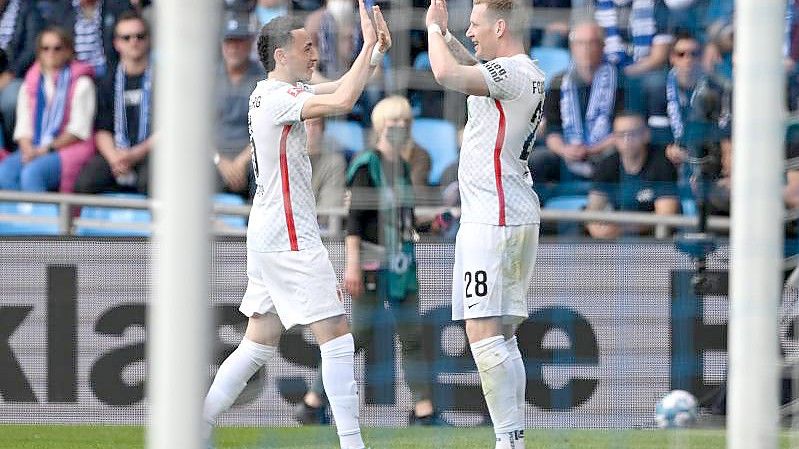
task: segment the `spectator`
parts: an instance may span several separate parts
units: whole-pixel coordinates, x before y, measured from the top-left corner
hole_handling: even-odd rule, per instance
[[[26,0],[0,0],[0,48],[6,53],[8,64],[0,73],[0,112],[4,121],[3,134],[7,136],[11,135],[14,127],[17,101],[19,90],[25,75],[35,61],[37,36],[45,25],[44,20],[35,6],[34,2]]]
[[[344,206],[345,177],[347,166],[345,158],[340,150],[331,139],[326,139],[324,135],[325,125],[325,118],[314,118],[305,121],[307,136],[307,146],[312,168],[312,186],[317,208],[326,209]],[[321,226],[327,226],[327,217],[319,216]]]
[[[221,190],[239,194],[246,198],[253,185],[250,179],[251,169],[251,149],[249,143],[248,119],[249,97],[258,82],[266,76],[261,65],[250,59],[255,31],[248,15],[239,13],[228,13],[225,20],[222,47],[222,63],[218,69],[216,101],[217,106],[215,163],[218,175],[218,185]]]
[[[257,21],[259,28],[265,25],[274,18],[287,15],[289,12],[289,2],[286,0],[258,0],[255,6],[254,12],[255,18]]]
[[[120,55],[119,65],[100,82],[98,93],[98,109],[96,143],[99,153],[93,157],[82,171],[76,185],[76,191],[83,193],[96,193],[108,191],[134,191],[147,194],[148,190],[148,156],[153,146],[152,126],[153,70],[149,55],[149,28],[144,19],[132,12],[125,12],[115,26],[114,46]]]
[[[595,22],[584,22],[575,26],[569,37],[573,66],[566,71],[555,76],[549,88],[544,105],[544,115],[547,125],[545,138],[547,149],[533,152],[529,160],[533,178],[539,186],[536,190],[544,203],[549,193],[545,192],[547,183],[559,182],[589,181],[597,162],[612,148],[611,125],[614,115],[625,106],[621,77],[614,65],[603,61],[603,39],[602,30]]]
[[[677,34],[669,56],[671,68],[663,82],[645,84],[639,103],[635,108],[645,117],[655,136],[654,141],[659,144],[671,144],[667,149],[667,156],[676,164],[682,163],[686,156],[685,131],[688,119],[694,115],[691,110],[691,101],[696,85],[703,76],[700,60],[701,54],[701,46],[697,39],[688,34]]]
[[[314,75],[314,83],[322,81],[339,79],[350,67],[359,53],[362,45],[360,33],[355,32],[359,25],[356,2],[352,0],[327,0],[325,6],[309,14],[305,22],[305,28],[318,52],[318,62],[317,71]],[[381,83],[377,83],[383,70],[379,67],[353,109],[348,115],[348,119],[361,122],[365,126],[369,126],[370,112],[379,99],[383,96]]]
[[[95,153],[92,135],[96,104],[96,99],[91,67],[74,60],[74,47],[70,35],[59,27],[47,27],[39,36],[37,43],[37,60],[27,73],[18,97],[14,138],[20,149],[0,163],[0,188],[5,189],[41,192],[51,190],[71,192],[80,167]]]
[[[59,24],[72,33],[76,44],[76,58],[93,66],[98,79],[104,77],[110,70],[115,67],[119,58],[115,45],[114,26],[123,12],[133,9],[131,3],[126,0],[65,0],[58,3],[56,17],[60,20]]]
[[[429,174],[431,167],[431,158],[425,149],[416,144],[410,136],[410,131],[413,119],[410,103],[404,97],[396,96],[391,96],[379,102],[372,111],[372,118],[379,121],[372,123],[374,138],[379,138],[380,134],[389,123],[402,123],[406,126],[401,128],[407,130],[408,135],[404,137],[404,145],[400,150],[400,155],[405,162],[409,164],[411,172],[411,180],[413,187],[417,191],[428,185]]]
[[[419,308],[418,287],[414,243],[416,237],[413,193],[411,187],[411,167],[399,155],[410,143],[410,121],[404,118],[410,106],[403,97],[388,97],[377,104],[372,113],[372,121],[376,124],[374,149],[369,149],[356,156],[347,172],[347,185],[350,189],[350,206],[345,243],[346,259],[343,286],[353,296],[352,325],[357,347],[368,347],[375,330],[381,327],[381,313],[386,302],[395,320],[402,351],[405,378],[412,393],[415,408],[409,412],[409,423],[429,425],[441,424],[433,406],[430,368],[422,350],[422,323]],[[317,380],[305,397],[296,417],[303,423],[318,422],[324,394],[321,378],[317,375]]]
[[[783,196],[788,209],[794,209],[799,208],[799,168],[792,168],[787,171],[786,178],[786,184]],[[794,159],[799,158],[799,142],[790,142],[786,147],[786,159]]]
[[[594,183],[589,194],[587,210],[596,211],[611,209],[622,211],[652,212],[667,215],[679,213],[679,205],[676,183],[677,175],[674,166],[663,156],[662,152],[649,144],[650,133],[642,116],[630,113],[624,113],[617,116],[614,121],[614,140],[617,151],[599,164],[594,175]],[[649,229],[637,226],[627,228],[614,224],[593,222],[586,225],[590,235],[595,238],[617,238],[627,231],[637,234]]]
[[[669,48],[672,38],[668,30],[668,9],[662,0],[596,0],[596,8],[595,15],[596,19],[605,31],[605,53],[610,62],[624,68],[625,74],[629,76],[636,76],[657,70],[663,67],[667,61]],[[621,31],[623,27],[619,22],[619,9],[627,4],[631,5],[628,27],[629,31],[629,39],[625,40]],[[632,54],[627,53],[628,43],[632,46]]]

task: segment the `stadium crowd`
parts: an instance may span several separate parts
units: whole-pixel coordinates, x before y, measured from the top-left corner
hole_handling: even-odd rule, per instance
[[[528,0],[531,7],[562,11],[558,19],[530,30],[532,55],[548,73],[542,124],[529,163],[535,189],[544,207],[651,212],[658,214],[694,213],[697,192],[707,192],[711,213],[728,215],[732,144],[733,0]],[[0,189],[89,193],[122,192],[149,193],[148,164],[158,133],[152,124],[154,77],[160,63],[152,37],[153,6],[146,0],[0,0]],[[277,16],[300,13],[320,55],[314,81],[338,78],[350,65],[361,47],[356,30],[357,12],[354,0],[225,0],[220,43],[216,93],[216,141],[207,150],[209,163],[216,167],[217,190],[249,198],[253,191],[247,118],[249,93],[266,74],[255,56],[253,42],[259,28]],[[308,149],[314,170],[314,189],[320,208],[345,206],[348,163],[358,151],[375,146],[374,138],[341,137],[342,122],[358,130],[371,129],[371,110],[382,99],[401,90],[411,102],[410,116],[394,117],[411,129],[416,118],[443,120],[443,92],[400,87],[388,57],[350,114],[333,124],[318,119],[307,123]],[[448,207],[447,212],[420,223],[421,230],[451,237],[458,223],[457,155],[441,156],[434,140],[408,132],[400,154],[409,167],[414,194]],[[799,0],[789,0],[785,22],[786,109],[794,113],[799,107]],[[418,72],[430,71],[422,26],[407,31],[410,53],[398,59],[409,60]],[[579,231],[600,239],[648,232],[652,229],[620,228],[593,222]],[[456,37],[463,38],[471,1],[451,0],[449,8]],[[788,207],[799,205],[799,171],[794,169],[786,174],[785,200]],[[786,155],[799,152],[798,133],[789,128]],[[457,130],[465,117],[446,117]],[[713,162],[700,167],[694,163],[707,154]],[[425,9],[427,1],[413,0],[412,6]],[[387,11],[398,6],[388,1],[379,3]]]

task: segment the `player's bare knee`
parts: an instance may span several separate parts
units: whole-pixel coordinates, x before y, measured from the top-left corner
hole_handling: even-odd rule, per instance
[[[274,313],[268,313],[264,314],[255,314],[249,318],[247,328],[244,336],[249,340],[262,345],[273,346],[277,346],[281,333],[282,335],[283,328],[279,318]]]
[[[322,344],[339,337],[350,333],[350,328],[345,315],[337,315],[339,316],[330,317],[310,324],[310,328],[314,334],[318,344]]]
[[[466,319],[466,333],[470,344],[473,344],[481,340],[492,337],[503,335],[503,328],[500,317],[487,317],[483,318]]]

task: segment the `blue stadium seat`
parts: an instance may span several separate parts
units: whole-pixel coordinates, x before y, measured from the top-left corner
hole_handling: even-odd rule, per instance
[[[551,80],[556,74],[565,70],[569,67],[571,60],[568,50],[562,48],[550,47],[534,47],[531,51],[531,58],[537,60],[537,65],[546,73],[546,86],[548,87]]]
[[[23,202],[0,202],[0,214],[7,215],[38,217],[51,217],[54,219],[53,223],[22,222],[6,221],[0,221],[0,235],[59,235],[58,225],[56,218],[59,214],[59,210],[58,205],[54,204],[33,203]]]
[[[428,118],[419,118],[414,120],[412,127],[412,134],[414,141],[430,153],[431,161],[431,169],[428,181],[433,185],[437,185],[444,170],[453,162],[458,159],[457,138],[457,133],[454,125],[448,121],[440,119]]]
[[[588,201],[588,197],[583,195],[568,195],[566,196],[558,196],[548,199],[545,207],[549,209],[562,210],[583,210],[587,205]]]
[[[587,206],[588,198],[586,195],[564,195],[552,197],[546,201],[545,209],[566,210],[577,211],[582,210]],[[575,222],[558,222],[557,227],[557,231],[559,235],[579,235],[582,231],[582,224]]]
[[[429,58],[429,54],[426,52],[421,52],[414,58],[413,67],[416,70],[423,71],[427,71],[431,70],[431,66]]]
[[[106,221],[119,224],[151,223],[152,219],[150,211],[146,210],[125,208],[111,207],[85,206],[81,208],[80,218]],[[151,231],[143,229],[111,229],[99,227],[85,226],[77,226],[74,233],[80,236],[111,237],[151,236]],[[101,195],[112,197],[132,199],[146,199],[146,195],[126,193],[110,193]]]
[[[215,204],[245,205],[244,199],[240,195],[227,193],[219,193],[214,196],[213,200]],[[246,217],[235,215],[219,215],[218,219],[230,227],[235,228],[246,228]]]
[[[365,143],[363,126],[358,122],[354,121],[334,120],[328,120],[325,125],[325,133],[326,137],[331,138],[335,141],[351,155],[363,151]]]

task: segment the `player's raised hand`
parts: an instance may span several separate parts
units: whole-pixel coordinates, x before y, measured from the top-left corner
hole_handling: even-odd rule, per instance
[[[377,30],[378,48],[381,53],[386,53],[391,48],[392,42],[390,31],[381,10],[379,6],[375,5],[373,8],[373,14],[375,25]]]
[[[360,20],[364,46],[369,46],[374,45],[377,41],[377,36],[374,25],[369,15],[364,3],[364,0],[358,0]]]
[[[436,23],[440,27],[442,31],[447,31],[448,15],[447,5],[445,0],[431,0],[431,3],[428,9],[425,20],[426,27]]]

